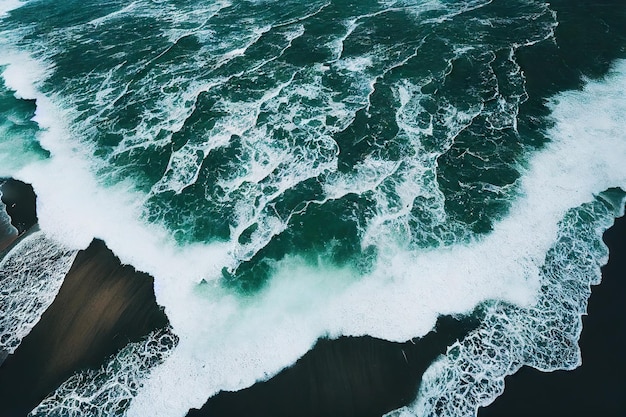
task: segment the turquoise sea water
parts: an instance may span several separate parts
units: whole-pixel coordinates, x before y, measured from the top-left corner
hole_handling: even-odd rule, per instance
[[[134,416],[153,408],[172,417],[223,388],[240,388],[274,373],[300,356],[320,335],[369,334],[399,341],[425,334],[439,313],[465,313],[484,300],[493,302],[493,317],[504,317],[511,328],[487,321],[470,342],[490,346],[539,344],[515,359],[489,358],[505,369],[491,374],[474,396],[454,401],[456,377],[433,374],[415,407],[400,412],[467,416],[497,395],[502,376],[524,362],[546,370],[577,365],[579,322],[587,298],[576,296],[595,280],[605,254],[598,235],[622,209],[623,193],[602,194],[608,187],[625,187],[626,146],[622,119],[626,48],[626,10],[620,2],[467,1],[212,1],[139,0],[134,2],[27,0],[0,18],[0,61],[4,82],[0,90],[0,174],[31,181],[40,197],[42,229],[68,246],[78,248],[93,237],[103,238],[125,261],[155,275],[157,295],[181,337],[181,348],[163,368],[169,372],[189,358],[198,366],[211,365],[215,375],[196,375],[193,394],[179,383],[181,405],[166,410],[153,396],[159,373],[138,398]],[[544,359],[548,348],[537,341],[544,327],[565,331],[566,359]],[[572,299],[572,310],[537,306],[522,310],[542,299]],[[481,358],[458,346],[446,360],[462,357],[475,365]],[[245,338],[252,327],[263,335],[256,346]],[[270,351],[297,339],[282,357]],[[528,315],[550,315],[539,327]],[[234,345],[242,360],[225,354]],[[272,343],[262,338],[273,332],[280,335]],[[230,348],[208,341],[223,337]],[[241,368],[242,376],[222,376]],[[592,267],[579,265],[582,254]],[[52,410],[64,395],[47,404]],[[513,336],[521,328],[525,342]]]

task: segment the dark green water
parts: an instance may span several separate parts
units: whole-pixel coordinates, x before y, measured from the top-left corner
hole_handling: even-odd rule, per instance
[[[527,115],[518,116],[520,106],[527,98],[523,75],[515,56],[517,50],[550,37],[557,23],[552,11],[542,2],[463,2],[388,4],[363,0],[358,2],[249,2],[209,5],[155,2],[123,8],[123,4],[35,2],[13,11],[5,26],[21,28],[17,43],[54,68],[40,87],[71,108],[72,125],[78,139],[91,149],[104,185],[130,178],[146,195],[144,219],[166,225],[180,243],[223,241],[234,242],[233,263],[225,271],[228,279],[245,288],[256,288],[263,280],[267,259],[280,259],[288,253],[306,254],[324,252],[330,239],[337,241],[328,254],[338,264],[349,262],[367,266],[377,244],[366,239],[370,233],[402,234],[403,243],[415,248],[447,245],[490,230],[493,221],[504,215],[519,174],[518,165],[528,147],[540,146],[543,138],[518,134],[529,123]]]

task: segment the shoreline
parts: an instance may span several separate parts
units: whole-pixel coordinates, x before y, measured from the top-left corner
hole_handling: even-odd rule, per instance
[[[170,325],[163,311],[155,302],[152,277],[122,264],[102,240],[94,240],[88,248],[78,253],[55,299],[32,330],[22,341],[16,351],[0,364],[0,385],[8,387],[0,392],[0,415],[12,417],[24,416],[75,372],[87,368],[95,369],[128,343],[140,339],[151,331]],[[449,317],[440,317],[436,330],[421,338],[402,343],[395,343],[369,337],[342,337],[336,340],[320,339],[315,346],[298,361],[270,380],[234,393],[223,392],[208,400],[208,410],[219,415],[236,415],[237,410],[246,414],[246,406],[237,408],[243,394],[247,405],[270,404],[266,411],[268,416],[290,415],[302,411],[302,395],[308,398],[309,415],[332,415],[377,416],[412,402],[423,373],[434,359],[450,344],[470,331],[478,322],[470,317],[459,320]],[[3,201],[12,207],[9,211],[14,222],[21,221],[22,232],[16,236],[13,246],[38,227],[31,208],[36,204],[34,198],[26,198],[24,194],[33,193],[32,188],[11,179],[16,185]],[[296,388],[297,394],[279,404],[275,399],[284,397],[290,388]],[[207,408],[190,410],[188,415],[204,415]]]
[[[583,327],[579,343],[582,355],[582,365],[571,371],[558,371],[547,373],[526,367],[505,379],[505,392],[490,405],[479,409],[478,417],[520,417],[524,416],[547,417],[585,417],[593,415],[600,415],[604,417],[621,417],[626,415],[626,397],[622,394],[626,383],[626,314],[624,306],[624,296],[626,296],[626,216],[616,219],[613,226],[603,233],[603,239],[609,248],[609,261],[602,269],[602,280],[599,285],[593,286],[588,306],[588,314],[583,317]]]
[[[341,338],[333,342],[321,340],[292,366],[283,370],[273,378],[236,392],[221,392],[209,399],[201,409],[192,409],[186,417],[229,416],[290,417],[336,416],[347,417],[375,417],[409,404],[415,400],[423,372],[437,355],[433,354],[437,343],[432,332],[417,341],[417,345],[386,342],[371,338]],[[505,380],[506,386],[504,393],[489,406],[478,409],[477,417],[585,417],[598,414],[608,417],[620,417],[626,415],[626,400],[620,389],[626,385],[626,358],[623,354],[626,349],[626,317],[624,313],[623,298],[626,293],[626,216],[622,216],[602,234],[610,253],[608,263],[602,267],[602,283],[593,286],[587,315],[583,316],[583,328],[579,343],[582,351],[583,365],[571,371],[542,372],[526,366]],[[431,352],[420,352],[420,345],[432,347]],[[438,341],[445,349],[446,341],[442,338]],[[411,361],[423,361],[417,366],[411,365]],[[410,358],[405,363],[400,352]],[[326,389],[326,398],[321,394]]]

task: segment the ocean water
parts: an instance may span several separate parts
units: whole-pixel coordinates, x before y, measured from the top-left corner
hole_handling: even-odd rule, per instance
[[[30,236],[1,261],[4,274],[15,277],[17,291],[1,294],[21,309],[2,330],[2,343],[15,347],[52,300],[76,250],[85,248],[94,237],[103,239],[122,261],[154,276],[157,301],[164,306],[176,336],[161,332],[128,347],[99,370],[76,374],[33,411],[33,415],[76,415],[181,416],[222,389],[237,390],[269,377],[298,360],[321,336],[368,335],[400,342],[427,334],[440,314],[466,314],[482,303],[487,314],[479,328],[454,346],[429,369],[413,404],[390,414],[400,416],[472,416],[503,391],[503,378],[525,364],[547,371],[577,367],[581,360],[577,343],[591,285],[598,283],[607,254],[600,236],[623,211],[626,185],[626,7],[618,1],[390,1],[216,1],[140,0],[134,1],[0,1],[0,174],[31,182],[37,194],[41,234]],[[33,262],[56,278],[37,288],[24,288],[15,272],[28,270],[19,260],[38,252],[55,262]]]

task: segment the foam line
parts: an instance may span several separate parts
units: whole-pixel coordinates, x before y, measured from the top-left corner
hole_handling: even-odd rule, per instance
[[[15,97],[19,99],[35,99],[41,95],[38,91],[36,85],[37,81],[46,79],[50,73],[49,69],[39,63],[35,65],[28,65],[32,60],[27,53],[9,50],[5,51],[0,59],[0,66],[4,66],[2,77],[7,88],[14,91]]]

